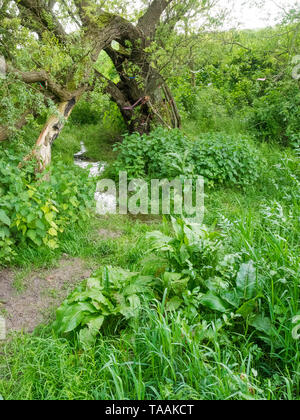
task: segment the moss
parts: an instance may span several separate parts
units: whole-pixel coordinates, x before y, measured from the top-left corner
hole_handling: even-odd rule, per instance
[[[105,12],[100,15],[96,17],[95,21],[96,21],[98,27],[100,28],[104,28],[110,24],[115,17],[115,15],[107,12]]]

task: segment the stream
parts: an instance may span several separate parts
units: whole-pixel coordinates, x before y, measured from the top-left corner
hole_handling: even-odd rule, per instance
[[[91,177],[99,176],[104,170],[106,165],[106,162],[92,162],[88,160],[86,160],[85,155],[87,151],[87,150],[83,142],[80,143],[81,148],[80,152],[76,153],[74,156],[74,163],[75,165],[80,167],[83,169],[87,169],[89,168]]]
[[[85,155],[87,151],[83,141],[80,143],[81,149],[79,152],[74,155],[74,164],[79,167],[85,170],[89,170],[89,177],[96,177],[100,175],[104,171],[107,164],[106,162],[93,162],[86,159]],[[102,215],[116,213],[116,199],[115,195],[110,194],[107,192],[100,192],[96,191],[94,196],[96,204],[96,214]]]

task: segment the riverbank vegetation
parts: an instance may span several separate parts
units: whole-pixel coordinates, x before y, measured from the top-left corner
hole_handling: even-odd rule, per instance
[[[276,27],[259,30],[225,30],[211,26],[215,20],[208,20],[202,29],[193,27],[193,11],[205,16],[214,10],[210,2],[150,2],[174,4],[158,22],[154,39],[135,54],[131,51],[136,40],[135,25],[120,35],[119,16],[113,27],[105,10],[106,21],[96,21],[74,1],[70,13],[60,1],[58,11],[48,8],[52,29],[44,29],[50,23],[30,8],[30,1],[20,1],[20,16],[13,7],[0,11],[1,51],[8,64],[6,78],[0,78],[0,123],[8,135],[0,144],[0,315],[8,320],[8,338],[0,342],[0,398],[35,400],[64,399],[189,399],[298,400],[300,395],[299,308],[300,263],[299,240],[300,207],[299,124],[300,90],[296,57],[300,47],[298,9],[288,12]],[[118,179],[119,171],[126,171],[130,179],[176,179],[205,177],[205,211],[203,225],[194,225],[180,215],[97,215],[94,196],[98,179]],[[64,292],[53,306],[46,307],[31,331],[10,329],[12,313],[10,303],[32,289],[35,300],[58,294],[53,276],[63,259]],[[60,133],[51,148],[51,162],[45,169],[34,159],[23,160],[36,149],[36,140],[54,116],[58,129],[47,140]],[[91,41],[86,34],[98,25],[114,35],[109,45],[102,45],[97,58],[83,53]],[[84,161],[105,164],[105,171],[95,177],[74,164],[74,155],[80,151],[82,142],[85,146]],[[78,99],[63,121],[55,109],[63,99],[53,80],[63,88],[63,94],[78,92]],[[86,27],[66,36],[61,25],[75,18]],[[46,68],[50,79],[28,83],[27,75]],[[70,279],[73,264],[82,265],[90,274]],[[128,11],[121,16],[146,28],[150,19],[132,17]],[[134,110],[123,109],[149,94],[151,98]],[[28,110],[27,125],[16,128],[20,115]],[[90,69],[89,82],[78,83],[86,68]],[[67,76],[73,60],[77,69],[69,81]],[[35,293],[36,277],[43,292]],[[13,28],[17,28],[14,39],[7,38]],[[5,43],[10,43],[11,55],[6,54]],[[147,78],[149,70],[155,81],[152,85]],[[33,38],[29,21],[39,36]],[[145,67],[139,68],[140,59],[146,60]],[[37,51],[28,55],[34,44]],[[182,30],[174,30],[178,21]]]

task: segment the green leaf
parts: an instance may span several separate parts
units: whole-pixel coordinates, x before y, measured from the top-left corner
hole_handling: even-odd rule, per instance
[[[9,226],[11,225],[11,221],[10,219],[4,211],[5,210],[0,210],[0,222],[1,222],[6,225]]]
[[[245,318],[246,318],[255,310],[256,306],[256,300],[258,299],[254,298],[256,299],[252,299],[246,302],[238,309],[236,313],[242,315],[244,319]]]
[[[53,236],[57,236],[57,232],[54,228],[50,228],[48,232],[49,234],[49,235]]]
[[[81,329],[78,335],[79,343],[81,344],[82,348],[86,350],[93,346],[95,342],[95,339],[97,334],[95,331],[91,331],[88,327]]]
[[[81,323],[87,314],[96,312],[94,306],[89,303],[83,302],[79,302],[75,304],[68,305],[66,301],[66,303],[60,307],[57,311],[57,320],[54,325],[54,329],[59,333],[67,333],[72,331],[78,327]]]
[[[223,313],[228,311],[228,310],[224,302],[217,296],[212,293],[208,293],[200,299],[200,303],[204,306],[212,310],[218,311]]]
[[[54,239],[51,239],[47,241],[47,244],[50,249],[54,249],[53,250],[58,248],[58,244],[57,243]]]
[[[167,302],[166,307],[166,311],[176,311],[180,307],[183,302],[184,301],[177,296],[175,296]]]
[[[53,220],[53,214],[51,213],[46,213],[45,216],[45,218],[50,225]]]
[[[79,341],[83,348],[87,349],[93,345],[94,345],[97,336],[103,324],[104,320],[104,316],[99,316],[97,317],[92,319],[87,323],[87,327],[80,330],[79,335]]]
[[[236,279],[237,289],[238,295],[242,298],[249,300],[249,299],[253,298],[256,292],[256,270],[254,266],[253,261],[249,261],[248,263],[244,264],[241,265]]]
[[[272,325],[270,318],[264,316],[260,314],[259,314],[249,322],[249,325],[264,333],[268,336],[270,336],[271,335]]]
[[[41,230],[44,231],[45,229],[45,227],[42,221],[38,219],[36,222],[36,227]]]
[[[36,217],[36,215],[34,214],[29,214],[27,217],[27,224],[30,224]]]

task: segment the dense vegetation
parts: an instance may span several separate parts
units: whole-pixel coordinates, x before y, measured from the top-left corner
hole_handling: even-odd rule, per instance
[[[151,116],[151,131],[132,133],[116,99],[98,79],[93,89],[83,93],[59,136],[52,145],[52,164],[40,174],[34,160],[22,161],[30,154],[43,127],[56,110],[57,101],[52,97],[45,98],[37,84],[28,85],[12,73],[0,79],[0,125],[10,132],[8,138],[0,144],[0,268],[24,272],[55,266],[63,255],[82,259],[93,267],[93,274],[77,286],[58,308],[53,308],[47,325],[39,325],[33,333],[11,333],[9,339],[0,343],[0,399],[250,399],[300,399],[299,321],[294,321],[300,313],[300,154],[300,85],[295,73],[295,55],[300,54],[299,11],[293,9],[278,26],[257,31],[193,31],[183,25],[192,19],[175,1],[178,11],[157,28],[156,39],[147,48],[152,64],[172,91],[182,119],[182,129],[166,127],[171,119],[164,99],[159,108],[143,110]],[[194,225],[175,214],[165,217],[122,215],[99,216],[95,214],[94,194],[97,180],[106,177],[118,180],[119,171],[127,171],[129,179],[168,179],[203,176],[205,180],[205,216],[203,225]],[[25,72],[32,58],[62,83],[70,60],[77,63],[74,81],[92,60],[59,45],[59,35],[36,39],[15,15],[11,21],[0,13],[2,21],[0,45],[10,42],[15,54],[15,63]],[[79,152],[82,140],[86,146],[85,159],[107,163],[105,172],[96,178],[89,177],[89,172],[74,165],[74,154]],[[95,64],[106,79],[118,85],[120,76],[110,55],[102,50]],[[28,110],[27,124],[21,129],[16,126],[19,116]],[[119,237],[96,235],[99,230],[122,233]],[[169,31],[175,19],[179,20],[185,29]],[[18,28],[15,41],[6,37],[13,28]],[[126,69],[135,74],[137,64],[131,61]],[[6,316],[5,304],[0,300],[0,315]],[[187,7],[192,9],[200,2],[190,1]],[[133,114],[131,119],[142,121],[140,115]],[[16,47],[24,35],[23,48]],[[33,45],[38,49],[28,58]]]

